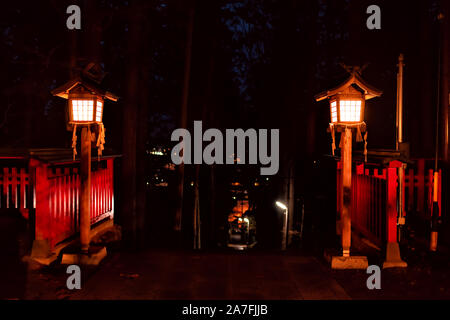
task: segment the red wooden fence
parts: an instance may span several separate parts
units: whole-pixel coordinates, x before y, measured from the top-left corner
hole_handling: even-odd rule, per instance
[[[396,185],[396,180],[395,170],[386,169],[364,169],[364,163],[356,166],[356,173],[352,173],[352,207],[351,212],[352,228],[360,232],[377,245],[382,245],[386,235],[392,234],[392,228],[389,228],[388,219],[392,215],[392,205],[396,200],[396,193],[392,193]],[[341,192],[340,188],[341,170],[341,164],[339,161],[337,173],[337,210],[340,211],[341,205]]]
[[[27,201],[30,199],[26,196],[29,191],[29,179],[28,168],[22,167],[2,167],[0,171],[0,209],[13,208],[19,210],[24,217],[28,218],[30,205]]]
[[[352,206],[351,215],[353,228],[363,234],[377,245],[381,245],[386,242],[392,242],[397,241],[397,228],[398,206],[403,205],[405,215],[410,211],[419,211],[430,217],[432,212],[433,169],[425,170],[425,160],[419,160],[416,167],[408,168],[404,173],[403,196],[402,202],[398,201],[398,176],[397,171],[401,163],[393,160],[386,168],[365,168],[363,163],[356,166],[356,171],[352,176]],[[341,163],[337,163],[337,209],[338,215],[341,207]],[[438,203],[441,211],[441,171],[439,171],[439,186]]]
[[[385,223],[383,219],[384,216],[385,200],[383,196],[386,192],[386,180],[382,177],[368,174],[368,170],[358,166],[356,175],[352,175],[352,204],[354,209],[352,209],[352,223],[354,227],[360,230],[367,236],[371,237],[374,242],[381,244],[379,240],[383,238],[384,233],[382,228]]]
[[[79,229],[79,191],[80,187],[79,174],[79,162],[47,163],[32,158],[27,165],[15,166],[2,164],[0,172],[0,187],[1,191],[0,202],[0,209],[18,209],[24,217],[29,218],[30,209],[34,209],[35,221],[34,227],[36,240],[47,240],[50,247],[76,234]],[[107,218],[113,218],[114,210],[113,165],[113,157],[92,162],[91,191],[91,225]]]
[[[430,218],[432,214],[433,192],[433,188],[434,180],[433,169],[425,169],[426,163],[425,159],[419,159],[417,162],[417,167],[407,169],[404,178],[404,184],[405,192],[402,193],[405,195],[404,204],[404,208],[408,211],[414,211],[423,213]],[[442,170],[439,170],[438,192],[439,214],[441,216],[442,206]]]

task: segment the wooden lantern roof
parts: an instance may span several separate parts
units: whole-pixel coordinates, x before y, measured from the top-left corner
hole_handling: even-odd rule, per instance
[[[90,63],[82,72],[79,76],[75,77],[59,87],[51,91],[52,95],[67,99],[71,91],[77,92],[75,91],[87,92],[115,102],[118,100],[118,96],[108,91],[100,86],[100,83],[103,78],[103,73],[99,73],[98,64]]]
[[[358,72],[354,70],[346,81],[340,85],[330,90],[325,91],[320,93],[315,96],[315,101],[320,101],[336,95],[348,93],[355,92],[357,91],[363,95],[366,100],[381,96],[382,91],[377,89],[369,84],[364,80],[362,78]]]

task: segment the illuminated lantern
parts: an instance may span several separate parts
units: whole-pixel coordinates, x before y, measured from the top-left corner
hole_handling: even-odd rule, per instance
[[[68,100],[68,108],[69,124],[85,125],[87,124],[102,123],[104,100],[108,99],[113,101],[117,101],[117,96],[103,89],[94,81],[88,77],[83,75],[69,81],[63,85],[53,90],[52,94]]]
[[[364,121],[365,101],[380,96],[382,92],[366,83],[361,77],[357,68],[353,68],[349,70],[351,74],[349,78],[344,83],[333,89],[325,91],[315,96],[316,101],[320,101],[325,99],[329,99],[330,109],[330,122],[329,127],[333,140],[332,150],[333,156],[335,149],[335,131],[341,132],[346,128],[356,129],[357,134],[356,137],[357,141],[362,141],[362,137],[361,132],[366,132],[366,125]],[[365,155],[367,154],[365,148]]]
[[[100,87],[99,82],[103,79],[103,75],[99,70],[97,65],[91,63],[79,76],[69,81],[63,85],[53,90],[51,94],[68,100],[67,108],[68,128],[73,131],[73,141],[74,157],[76,154],[76,130],[78,126],[89,126],[90,130],[98,128],[98,138],[97,145],[100,154],[103,149],[104,137],[103,114],[105,100],[117,101],[118,97],[111,93]]]

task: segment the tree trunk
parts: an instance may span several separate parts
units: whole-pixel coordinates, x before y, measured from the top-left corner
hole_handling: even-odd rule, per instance
[[[129,33],[127,71],[127,86],[124,104],[123,125],[123,147],[122,170],[122,208],[121,212],[123,215],[123,236],[126,244],[133,247],[136,245],[137,227],[136,189],[137,184],[136,173],[137,125],[137,117],[139,110],[138,105],[139,89],[138,91],[139,79],[139,52],[141,41],[141,25],[142,18],[141,11],[136,2],[132,2],[131,9]]]
[[[139,116],[137,126],[137,145],[136,149],[137,153],[136,161],[137,173],[137,188],[136,192],[137,204],[136,210],[137,220],[136,226],[137,230],[137,241],[139,246],[144,245],[146,238],[145,236],[146,232],[147,199],[146,192],[147,188],[146,181],[148,178],[146,167],[146,149],[148,133],[147,126],[148,128],[148,91],[142,90],[139,108]]]
[[[98,63],[101,61],[101,48],[100,43],[102,35],[102,22],[101,18],[100,8],[98,8],[97,1],[85,0],[84,6],[85,10],[82,11],[82,31],[84,37],[83,58],[86,59],[85,63],[93,62]],[[83,14],[86,14],[85,19]],[[83,30],[84,26],[87,29]],[[83,23],[84,18],[86,22]]]
[[[200,173],[200,165],[195,165],[195,174],[194,197],[194,215],[193,219],[194,243],[193,248],[196,249],[201,249],[201,230],[200,207],[200,197],[199,193]]]
[[[446,163],[449,159],[449,88],[449,82],[448,78],[449,70],[449,57],[448,42],[450,22],[450,6],[449,1],[445,1],[441,0],[441,11],[444,15],[443,20],[441,23],[440,31],[441,51],[441,88],[440,97],[441,125],[440,135],[442,138],[441,144],[442,152],[442,157]]]
[[[180,118],[180,128],[187,128],[187,110],[189,98],[190,72],[191,66],[192,44],[193,33],[194,23],[194,7],[191,3],[191,7],[189,9],[189,13],[186,34],[187,39],[186,40],[185,65],[183,85],[182,100]],[[174,230],[179,232],[181,231],[182,225],[183,198],[184,192],[184,165],[183,163],[178,166],[178,178],[177,201]]]

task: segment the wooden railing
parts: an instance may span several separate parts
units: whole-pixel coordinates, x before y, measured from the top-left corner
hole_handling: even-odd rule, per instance
[[[385,229],[382,227],[385,225],[386,201],[386,179],[382,176],[374,175],[370,175],[368,170],[362,172],[362,168],[355,173],[357,174],[352,176],[352,207],[352,223],[354,227],[359,230],[379,245],[385,237]]]
[[[28,218],[30,206],[31,208],[33,203],[30,203],[29,193],[29,175],[28,168],[20,165],[13,166],[9,165],[7,166],[2,166],[0,170],[0,210],[11,209],[19,210],[25,218]]]
[[[425,170],[425,160],[417,160],[417,167],[410,167],[405,170],[402,196],[402,201],[398,201],[399,190],[398,169],[402,164],[398,161],[392,161],[387,168],[365,168],[364,164],[357,165],[352,177],[352,207],[351,211],[352,227],[364,235],[377,245],[397,241],[397,230],[398,208],[402,204],[405,217],[408,211],[416,211],[421,212],[426,216],[431,217],[432,207],[433,173],[432,169]],[[341,173],[341,162],[337,164],[337,208],[339,216],[342,201],[340,185]],[[441,171],[439,171],[438,194],[439,209],[441,210]]]
[[[9,160],[6,164],[2,159],[0,174],[0,210],[15,209],[20,211],[25,218],[33,218],[35,239],[40,240],[47,240],[51,248],[60,242],[76,234],[79,230],[79,200],[80,186],[78,161],[59,163],[46,163],[32,158],[27,165],[16,166]],[[91,224],[113,217],[114,211],[113,166],[113,158],[92,161],[91,190]]]
[[[360,232],[374,243],[378,245],[382,245],[388,234],[393,232],[389,227],[388,220],[394,216],[396,221],[397,215],[396,204],[396,177],[395,168],[373,169],[368,169],[364,168],[364,164],[356,165],[356,172],[352,174],[352,183],[351,214],[352,228]],[[341,164],[339,161],[337,169],[337,209],[339,215],[342,201],[340,188],[341,170]]]
[[[405,199],[403,199],[404,207],[407,211],[414,211],[423,213],[427,216],[431,217],[433,200],[433,188],[434,180],[433,169],[427,168],[425,159],[420,159],[416,161],[417,165],[415,167],[407,169],[404,178],[404,184],[405,192],[403,192]],[[438,192],[439,214],[441,216],[442,206],[442,170],[439,170]]]

